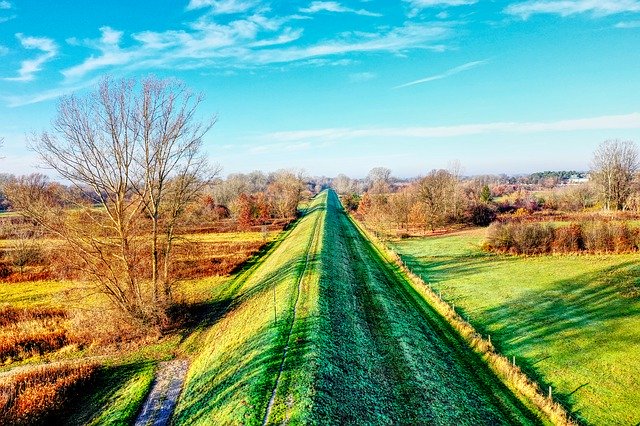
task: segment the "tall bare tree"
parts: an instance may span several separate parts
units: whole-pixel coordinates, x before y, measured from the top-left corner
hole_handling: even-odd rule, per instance
[[[607,140],[598,146],[593,155],[591,176],[598,188],[605,210],[621,210],[625,209],[627,200],[631,194],[633,181],[640,167],[640,159],[638,149],[635,143],[631,141]]]
[[[54,211],[48,198],[33,196],[37,186],[47,189],[43,182],[31,182],[32,191],[14,190],[10,198],[21,211],[70,243],[81,258],[83,267],[96,285],[119,307],[141,322],[159,324],[171,302],[171,288],[173,281],[171,267],[176,229],[182,219],[186,205],[193,200],[213,174],[201,152],[202,138],[215,122],[215,117],[205,122],[198,121],[196,113],[203,97],[191,93],[180,81],[149,78],[140,81],[104,79],[96,90],[85,97],[67,96],[60,99],[52,130],[32,137],[29,141],[44,163],[64,179],[79,189],[89,188],[98,207],[74,199],[75,210]],[[29,193],[40,202],[35,203],[24,196]]]

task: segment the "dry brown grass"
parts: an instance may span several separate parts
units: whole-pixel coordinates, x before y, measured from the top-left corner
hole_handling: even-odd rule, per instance
[[[187,250],[182,253],[175,265],[176,276],[180,279],[194,279],[215,276],[225,276],[232,273],[252,256],[262,249],[267,242],[262,241],[226,241],[228,242],[205,243],[190,243]]]
[[[61,365],[42,367],[26,372],[18,373],[4,379],[0,385],[0,424],[13,425],[52,424],[57,423],[55,416],[64,410],[70,401],[78,397],[83,386],[89,382],[97,370],[97,364],[85,364],[83,365]]]
[[[68,331],[66,327],[69,317],[67,311],[61,309],[40,307],[32,308],[18,308],[6,307],[0,309],[0,362],[5,363],[28,358],[33,356],[40,355],[62,348],[69,343]]]

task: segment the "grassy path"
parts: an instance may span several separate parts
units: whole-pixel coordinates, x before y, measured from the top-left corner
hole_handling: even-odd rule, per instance
[[[173,418],[173,424],[238,424],[253,425],[276,424],[457,424],[539,424],[538,420],[493,376],[479,359],[413,289],[403,275],[380,254],[345,213],[334,192],[326,192],[315,198],[307,212],[278,246],[255,267],[229,285],[224,314],[193,342],[195,355]]]
[[[397,270],[386,261],[343,211],[335,194],[329,193],[321,263],[318,362],[312,419],[319,424],[536,424],[537,420],[488,371],[475,355],[471,353],[449,328],[412,289],[410,285]]]
[[[287,357],[295,327],[297,318],[297,314],[301,291],[304,279],[308,277],[306,272],[310,269],[313,256],[317,251],[317,246],[321,237],[320,232],[322,228],[318,220],[315,221],[312,238],[309,239],[304,266],[300,274],[297,282],[295,300],[293,304],[293,310],[290,321],[290,326],[288,331],[286,344],[283,352],[282,359],[278,373],[265,414],[262,424],[264,426],[268,424],[271,412],[273,408],[277,394],[279,384],[282,377]]]
[[[291,423],[304,424],[309,422],[312,388],[310,371],[314,371],[314,326],[317,322],[317,261],[322,238],[313,239],[314,234],[322,235],[324,222],[326,193],[315,198],[306,213],[275,249],[256,265],[233,281],[224,293],[224,315],[189,345],[197,349],[172,421],[175,425],[187,424],[191,425],[232,424],[261,425],[267,415],[269,424]]]

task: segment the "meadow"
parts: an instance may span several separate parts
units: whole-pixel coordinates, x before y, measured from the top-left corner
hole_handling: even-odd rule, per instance
[[[0,374],[4,380],[0,392],[0,413],[7,422],[29,424],[55,416],[66,424],[121,424],[133,421],[151,385],[158,362],[187,354],[189,337],[194,339],[206,326],[211,310],[216,308],[216,296],[242,266],[255,260],[279,238],[280,230],[265,232],[240,232],[183,234],[180,244],[190,249],[181,251],[177,263],[184,276],[175,289],[174,327],[161,335],[142,331],[131,326],[113,309],[108,309],[108,299],[85,282],[70,279],[27,281],[32,275],[50,275],[47,265],[29,265],[24,272],[11,271],[9,282],[0,282]],[[5,238],[1,243],[5,250],[14,247],[15,241]],[[39,243],[55,248],[60,241],[41,239]],[[76,396],[80,393],[85,395],[80,399]]]
[[[394,241],[391,245],[409,267],[446,300],[455,305],[457,311],[485,336],[490,335],[491,341],[501,353],[516,360],[517,365],[546,388],[551,385],[554,398],[564,404],[580,420],[588,424],[637,424],[640,420],[637,409],[640,402],[640,285],[638,278],[640,271],[636,254],[515,256],[485,253],[481,249],[485,234],[485,229],[474,229],[447,235]]]

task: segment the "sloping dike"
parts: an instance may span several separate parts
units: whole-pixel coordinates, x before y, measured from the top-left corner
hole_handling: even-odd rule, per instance
[[[536,424],[542,423],[502,384],[439,316],[412,289],[410,283],[395,266],[386,262],[343,210],[334,191],[325,191],[313,199],[298,222],[264,258],[232,280],[224,295],[229,301],[229,308],[219,321],[210,326],[191,365],[172,423],[233,425],[296,424],[412,425],[427,424],[457,425]]]

